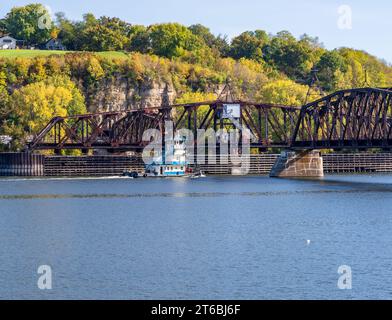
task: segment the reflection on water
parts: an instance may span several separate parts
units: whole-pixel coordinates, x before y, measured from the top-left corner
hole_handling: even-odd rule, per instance
[[[390,231],[392,226],[392,176],[333,176],[317,180],[285,180],[262,177],[211,177],[199,180],[177,179],[0,179],[0,298],[39,298],[184,299],[342,299],[373,298],[390,299],[392,290],[392,235]],[[52,265],[54,289],[48,293],[36,289],[36,269],[41,264]],[[342,291],[337,288],[338,268],[342,265],[350,265],[353,270],[353,291]]]

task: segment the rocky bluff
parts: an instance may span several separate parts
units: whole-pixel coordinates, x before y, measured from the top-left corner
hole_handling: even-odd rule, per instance
[[[83,89],[86,99],[86,105],[89,112],[99,112],[116,111],[141,108],[141,109],[173,104],[178,94],[172,84],[167,82],[152,80],[146,80],[136,83],[127,78],[122,76],[106,78],[96,82],[92,88],[91,87],[87,90]]]

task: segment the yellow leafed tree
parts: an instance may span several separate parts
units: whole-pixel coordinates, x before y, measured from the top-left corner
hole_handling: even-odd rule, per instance
[[[307,94],[309,89],[308,86],[302,85],[295,82],[291,80],[278,80],[269,83],[263,86],[258,96],[258,100],[267,103],[281,104],[289,106],[301,106],[305,103]],[[315,100],[320,97],[313,92],[311,92],[311,100]]]
[[[10,107],[13,114],[13,118],[24,127],[26,131],[33,134],[40,130],[49,120],[55,116],[65,116],[75,114],[80,114],[86,112],[83,96],[70,79],[62,76],[58,76],[47,79],[44,81],[33,83],[13,92],[10,101]]]

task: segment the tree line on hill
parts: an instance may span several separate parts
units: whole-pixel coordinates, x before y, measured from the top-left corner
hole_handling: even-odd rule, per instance
[[[326,50],[317,38],[313,38],[305,34],[297,40],[293,35],[286,31],[272,35],[262,30],[246,31],[229,41],[226,36],[215,35],[205,26],[198,24],[187,27],[177,23],[156,24],[148,26],[132,24],[119,19],[104,16],[99,18],[90,13],[85,14],[82,21],[72,21],[66,17],[64,13],[55,13],[55,19],[51,20],[46,8],[40,4],[32,4],[22,7],[14,7],[0,22],[0,31],[3,35],[7,33],[32,45],[41,43],[53,38],[59,38],[68,49],[74,51],[116,51],[139,52],[145,54],[151,54],[172,59],[180,59],[189,63],[200,64],[208,66],[213,65],[217,58],[250,59],[277,72],[281,72],[294,81],[301,83],[307,83],[312,69],[318,70],[318,76],[322,90],[328,91],[335,90],[347,84],[344,74],[348,72],[352,74],[351,84],[359,85],[365,82],[365,72],[373,82],[382,84],[386,81],[391,79],[391,71],[386,63],[362,52],[344,48],[330,51]],[[48,17],[50,21],[46,21],[45,28],[41,28],[37,22],[43,16]]]

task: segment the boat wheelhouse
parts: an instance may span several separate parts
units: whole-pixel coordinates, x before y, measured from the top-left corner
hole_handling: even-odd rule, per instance
[[[146,167],[145,171],[145,175],[155,177],[181,177],[185,176],[191,172],[189,165],[187,161],[186,138],[177,135],[173,141],[173,148],[172,155],[162,161],[155,161],[151,164]]]

